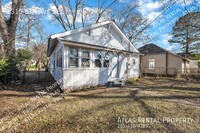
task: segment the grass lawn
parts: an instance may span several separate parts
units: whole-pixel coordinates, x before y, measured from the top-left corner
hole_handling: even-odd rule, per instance
[[[160,79],[156,79],[152,80],[148,79],[142,79],[135,84],[120,88],[99,88],[95,90],[91,90],[82,92],[77,92],[66,95],[66,93],[59,97],[45,96],[37,96],[32,92],[23,92],[0,90],[0,132],[7,132],[11,131],[18,132],[54,132],[52,133],[61,132],[73,133],[76,132],[100,132],[104,133],[111,132],[174,132],[182,132],[195,133],[200,132],[200,83],[180,80]]]

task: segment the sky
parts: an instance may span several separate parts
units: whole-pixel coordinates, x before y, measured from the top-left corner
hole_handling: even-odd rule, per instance
[[[144,31],[145,33],[151,36],[152,40],[147,42],[150,43],[154,43],[166,49],[170,50],[174,50],[179,47],[178,46],[172,45],[169,44],[168,40],[172,38],[171,32],[174,25],[178,18],[179,18],[187,13],[187,11],[199,11],[198,7],[199,9],[200,2],[197,0],[196,3],[192,0],[183,0],[179,0],[175,2],[177,0],[172,0],[173,5],[167,8],[163,8],[167,11],[163,12],[162,4],[169,0],[138,0],[139,1],[139,5],[141,5],[138,9],[138,10],[147,20],[147,24],[150,24],[150,28],[149,28]],[[55,7],[51,1],[51,0],[44,1],[40,0],[33,0],[31,1],[26,1],[28,6],[26,7],[29,12],[39,14],[43,14],[41,20],[41,22],[45,32],[49,35],[54,34],[61,32],[65,31],[64,30],[58,22],[51,16],[50,11],[50,10],[55,11]],[[96,12],[96,6],[97,4],[95,0],[89,0],[87,10],[91,12]],[[4,1],[3,2],[3,10],[5,14],[9,14],[9,11],[11,2],[8,0]],[[134,3],[136,0],[119,0],[118,8],[124,4],[129,3]],[[94,17],[92,14],[88,19],[92,20]],[[108,19],[106,15],[104,19]],[[78,18],[78,21],[80,21],[80,18]]]

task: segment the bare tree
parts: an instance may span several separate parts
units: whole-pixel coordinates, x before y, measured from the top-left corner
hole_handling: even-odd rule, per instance
[[[8,57],[13,58],[15,54],[15,44],[16,34],[16,30],[18,22],[19,14],[20,7],[23,6],[23,0],[12,0],[11,13],[9,18],[7,19],[4,15],[2,9],[2,1],[0,0],[0,31],[3,42],[3,46],[4,52]]]
[[[84,27],[87,22],[88,24],[87,18],[91,13],[89,10],[88,12],[86,8],[87,6],[87,2],[86,4],[85,0],[74,0],[76,1],[68,0],[61,0],[63,1],[57,0],[52,0],[53,3],[56,9],[56,12],[52,10],[50,10],[51,13],[58,22],[59,22],[65,31],[69,30],[76,29],[78,24],[81,22],[77,19],[81,19],[82,28],[83,27]],[[105,12],[109,10],[116,2],[117,4],[117,0],[97,0],[97,11],[95,15],[94,23],[98,23],[102,17],[103,17]]]
[[[33,46],[32,47],[33,54],[33,58],[36,62],[36,67],[39,67],[40,68],[39,64],[42,63],[42,64],[46,69],[48,66],[49,62],[49,58],[48,58],[46,53],[47,47],[47,42],[48,38],[47,40],[48,35],[43,31],[41,25],[36,25],[35,27],[35,31],[37,35],[36,37],[35,35],[35,41]]]
[[[97,0],[98,4],[98,8],[97,15],[96,23],[98,23],[100,19],[101,17],[102,19],[103,14],[112,6],[116,3],[117,3],[117,0]]]
[[[73,1],[69,0],[65,0],[61,1],[57,0],[52,0],[53,3],[56,8],[56,12],[51,10],[50,11],[51,13],[66,31],[69,30],[75,29],[77,26],[77,18],[80,12],[78,11],[80,10],[82,10],[80,9],[84,7],[84,1],[82,0],[77,0]],[[81,21],[84,22],[84,21],[85,20]],[[74,2],[76,3],[73,3]]]

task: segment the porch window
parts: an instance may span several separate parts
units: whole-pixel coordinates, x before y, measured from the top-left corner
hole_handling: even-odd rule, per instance
[[[149,69],[154,69],[155,67],[155,59],[149,59]]]
[[[52,60],[53,68],[54,69],[55,69],[56,63],[56,56],[54,52],[53,57],[53,62]]]
[[[62,47],[58,50],[57,55],[57,59],[56,57],[57,63],[57,67],[62,67]]]
[[[101,51],[95,51],[95,62],[94,60],[95,64],[95,68],[101,68],[102,64],[101,66],[101,57],[102,59]]]
[[[90,66],[90,54],[89,50],[83,49],[82,52],[82,68],[89,68]]]
[[[69,48],[69,68],[74,68],[78,67],[78,49],[76,48]]]
[[[112,53],[107,52],[106,54],[105,52],[105,57],[103,61],[103,66],[104,68],[109,67],[109,61],[111,54]]]
[[[134,58],[132,61],[133,66],[134,65],[136,64],[136,60]]]

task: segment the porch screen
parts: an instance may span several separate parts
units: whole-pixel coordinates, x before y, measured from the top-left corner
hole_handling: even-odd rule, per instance
[[[69,68],[79,67],[78,66],[78,49],[76,48],[69,48]]]
[[[62,67],[62,46],[57,53],[57,67]]]
[[[90,67],[90,54],[89,50],[83,49],[82,52],[82,67],[85,68]]]

